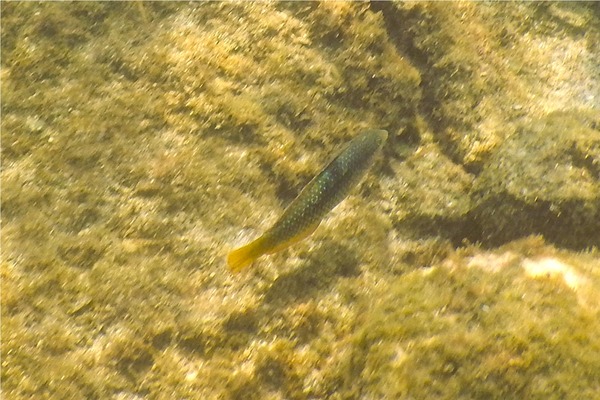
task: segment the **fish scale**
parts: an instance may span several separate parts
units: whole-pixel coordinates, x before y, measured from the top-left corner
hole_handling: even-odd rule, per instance
[[[349,192],[364,176],[372,164],[374,159],[387,139],[387,132],[383,130],[367,130],[351,140],[339,154],[314,178],[308,183],[295,200],[293,200],[275,224],[256,240],[242,247],[231,252],[228,256],[227,261],[231,270],[236,272],[251,264],[257,257],[279,251],[301,240],[311,234],[318,226],[324,216],[346,197]]]

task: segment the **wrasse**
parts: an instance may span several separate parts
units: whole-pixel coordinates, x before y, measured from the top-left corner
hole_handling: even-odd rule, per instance
[[[364,176],[372,164],[387,138],[387,130],[369,130],[362,133],[348,143],[344,149],[315,177],[308,183],[298,196],[287,208],[275,224],[260,237],[248,244],[229,253],[227,262],[232,272],[237,272],[249,265],[260,256],[277,252],[309,236],[318,226],[324,216],[346,197],[349,192]]]

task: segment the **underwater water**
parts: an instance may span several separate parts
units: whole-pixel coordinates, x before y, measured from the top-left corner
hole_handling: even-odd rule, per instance
[[[3,399],[41,399],[600,399],[600,132],[600,16],[594,3],[487,3],[219,2],[197,3],[138,2],[2,3],[1,47],[1,380]],[[312,190],[327,188],[338,203],[330,202],[291,236],[292,245],[258,258],[238,274],[231,274],[226,255],[266,233],[310,181],[322,171],[331,174]],[[336,186],[346,163],[330,163],[339,152],[365,158],[353,186]],[[360,133],[374,129],[387,131],[386,143],[343,151]]]

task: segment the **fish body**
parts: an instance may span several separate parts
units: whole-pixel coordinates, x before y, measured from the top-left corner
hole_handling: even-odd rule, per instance
[[[324,216],[346,197],[350,190],[364,177],[387,138],[387,130],[369,130],[360,134],[348,143],[344,149],[315,177],[311,180],[270,229],[254,241],[230,253],[227,259],[228,265],[233,272],[238,272],[262,255],[277,252],[309,236],[318,226]]]

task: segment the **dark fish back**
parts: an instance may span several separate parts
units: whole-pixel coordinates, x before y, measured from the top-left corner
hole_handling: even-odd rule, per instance
[[[378,151],[382,146],[387,136],[387,132],[380,130],[371,130],[363,133],[355,138],[329,163],[303,190],[300,194],[288,207],[282,216],[269,231],[269,235],[275,240],[287,240],[314,225],[319,223],[326,213],[332,209],[345,198],[354,185],[358,183],[371,165]]]

